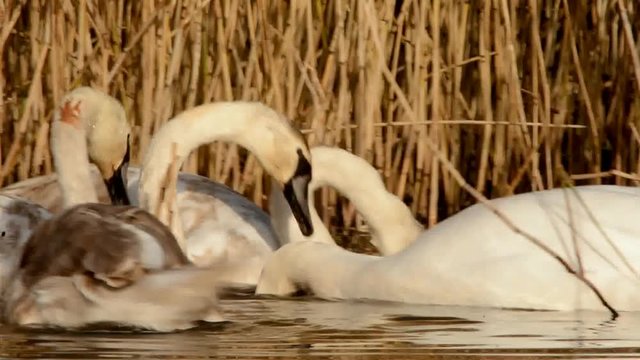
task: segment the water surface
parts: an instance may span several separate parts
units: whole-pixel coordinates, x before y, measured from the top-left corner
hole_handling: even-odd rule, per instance
[[[380,302],[332,302],[307,298],[285,299],[237,297],[221,301],[228,322],[170,334],[161,334],[120,329],[90,329],[83,332],[64,332],[57,330],[30,330],[0,327],[0,358],[39,358],[62,359],[107,358],[126,359],[137,358],[186,359],[223,358],[317,358],[350,359],[415,358],[540,358],[594,357],[640,358],[640,314],[624,313],[613,321],[607,312],[564,312],[508,310],[477,308],[409,305]]]

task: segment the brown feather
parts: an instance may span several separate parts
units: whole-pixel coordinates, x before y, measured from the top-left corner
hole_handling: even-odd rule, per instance
[[[34,231],[27,243],[20,264],[20,270],[25,287],[29,287],[48,276],[70,276],[76,274],[101,274],[105,276],[120,277],[127,274],[127,270],[132,270],[130,281],[135,281],[134,273],[139,273],[130,266],[139,266],[140,249],[137,234],[130,228],[121,226],[122,222],[132,225],[146,232],[158,241],[165,254],[165,268],[171,268],[187,264],[187,260],[180,250],[175,239],[168,229],[150,214],[132,206],[117,206],[101,204],[82,204],[73,207],[40,224]]]

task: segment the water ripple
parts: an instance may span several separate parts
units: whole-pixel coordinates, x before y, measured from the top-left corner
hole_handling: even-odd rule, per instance
[[[477,357],[481,358],[498,357],[599,357],[631,358],[640,356],[640,314],[624,313],[615,321],[602,312],[539,312],[458,307],[406,305],[381,302],[334,302],[309,299],[282,300],[242,296],[222,301],[228,323],[202,325],[195,329],[169,334],[161,334],[124,328],[94,327],[72,332],[55,329],[21,329],[0,326],[0,358],[84,359],[89,358],[122,359],[152,358],[163,359],[248,358],[280,358],[339,357],[343,359]]]

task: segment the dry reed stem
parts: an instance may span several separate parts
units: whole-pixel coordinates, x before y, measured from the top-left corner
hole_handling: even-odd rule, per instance
[[[433,76],[431,86],[431,121],[433,121],[433,125],[430,130],[430,141],[435,144],[439,141],[440,100],[441,93],[440,72],[440,40],[441,36],[440,29],[440,0],[435,0],[432,5],[433,6],[431,20],[433,28],[432,60]],[[440,173],[438,160],[438,156],[432,156],[430,165],[431,173],[431,177],[429,187],[430,190],[428,214],[428,225],[432,226],[436,224],[438,219],[438,211],[437,211],[439,196],[439,191],[438,186]],[[418,121],[417,117],[414,121]],[[424,153],[424,150],[419,152]]]
[[[49,115],[67,90],[80,85],[98,86],[122,101],[134,127],[132,160],[137,163],[156,129],[176,113],[203,102],[232,99],[259,100],[286,114],[308,137],[309,143],[341,146],[369,160],[382,174],[388,189],[407,200],[417,217],[431,224],[475,202],[473,197],[461,191],[458,183],[426,144],[428,138],[476,190],[490,197],[562,185],[573,174],[634,173],[640,172],[640,141],[635,130],[640,124],[640,107],[637,38],[640,15],[634,1],[606,0],[592,3],[551,0],[516,2],[493,0],[483,2],[453,1],[358,1],[354,0],[271,2],[262,0],[105,2],[79,0],[57,1],[3,1],[0,28],[0,156],[4,184],[52,171],[47,138]],[[182,169],[222,181],[263,204],[266,177],[253,156],[236,147],[218,143],[200,149],[189,156]],[[319,193],[322,218],[343,227],[361,223],[353,207],[329,190]],[[577,177],[580,183],[636,184],[633,178],[617,176]],[[42,52],[49,52],[40,71],[41,84],[34,84]]]
[[[635,76],[637,89],[640,91],[640,60],[637,51],[635,51],[636,47],[630,22],[629,23],[628,14],[625,4],[622,0],[617,0],[616,3],[620,12],[621,17],[624,29],[625,37],[627,44],[628,48],[632,50],[629,52],[633,62]]]
[[[490,144],[493,127],[493,112],[491,99],[492,93],[490,70],[490,63],[491,59],[488,55],[490,51],[490,22],[491,2],[485,1],[480,17],[479,24],[479,50],[483,60],[479,63],[479,67],[481,88],[481,100],[485,116],[486,123],[483,130],[479,168],[476,183],[476,188],[479,192],[483,192],[486,185],[486,179],[488,175],[488,164],[490,149]]]
[[[17,133],[14,138],[8,153],[2,165],[2,168],[0,174],[0,186],[2,186],[8,174],[15,166],[26,134],[27,126],[29,119],[30,110],[34,103],[37,91],[41,83],[41,74],[48,52],[46,48],[42,50],[37,63],[36,70],[33,76],[31,84],[29,88],[29,93],[25,103],[25,110],[17,124]]]
[[[153,214],[168,227],[169,227],[176,238],[183,253],[187,254],[187,246],[185,237],[182,228],[177,207],[177,182],[179,169],[178,162],[179,158],[177,154],[177,144],[172,142],[171,147],[172,160],[161,186],[159,200],[156,209],[151,209],[155,212]]]
[[[594,112],[592,103],[586,84],[576,44],[575,37],[573,33],[573,26],[567,0],[562,0],[563,2],[565,12],[568,25],[568,29],[567,29],[570,39],[571,54],[574,64],[579,86],[580,92],[583,98],[587,113],[587,116],[590,123],[591,139],[595,145],[599,142],[598,123]],[[600,168],[600,158],[599,154],[595,154],[592,165],[593,170],[597,172]]]
[[[569,263],[540,240],[534,236],[523,230],[513,223],[508,216],[500,211],[491,203],[489,199],[477,191],[465,181],[463,177],[438,150],[436,145],[429,142],[429,146],[436,155],[440,157],[446,170],[450,172],[461,187],[468,192],[478,201],[485,206],[491,211],[506,225],[515,233],[524,237],[550,256],[557,260],[569,273],[574,275],[581,281],[591,289],[605,307],[610,311],[614,318],[618,316],[618,312],[607,302],[603,295],[599,290],[584,274],[580,269],[574,269]]]
[[[485,206],[492,212],[508,227],[517,234],[524,237],[544,252],[555,259],[571,274],[590,288],[599,299],[604,306],[609,310],[614,318],[618,316],[618,312],[608,303],[598,288],[588,279],[580,269],[575,269],[563,258],[540,240],[517,226],[512,222],[508,216],[499,210],[493,204],[489,199],[466,182],[463,176],[443,154],[438,148],[437,144],[431,141],[431,139],[426,139],[426,143],[432,152],[434,156],[438,157],[445,170],[447,170],[458,184],[462,188],[474,197],[477,201]],[[409,107],[404,110],[415,116],[415,112]],[[398,98],[405,98],[404,94],[398,93]],[[406,99],[401,103],[409,105],[409,103]],[[377,46],[378,51],[380,51],[379,43],[374,42]]]

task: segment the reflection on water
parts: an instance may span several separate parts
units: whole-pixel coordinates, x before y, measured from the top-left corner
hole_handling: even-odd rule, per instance
[[[326,357],[346,359],[389,358],[423,358],[428,355],[438,358],[449,356],[466,358],[473,356],[488,358],[498,356],[519,357],[625,357],[632,358],[640,356],[640,314],[624,313],[613,321],[607,312],[539,312],[458,307],[420,306],[374,302],[333,302],[310,299],[281,300],[265,298],[241,297],[222,301],[229,322],[171,334],[158,334],[125,330],[92,329],[82,332],[63,332],[51,330],[29,330],[0,327],[0,357],[5,358],[140,358],[190,359],[205,358],[261,358]]]

